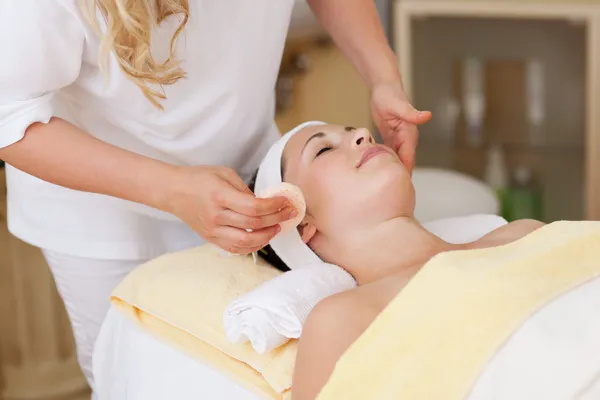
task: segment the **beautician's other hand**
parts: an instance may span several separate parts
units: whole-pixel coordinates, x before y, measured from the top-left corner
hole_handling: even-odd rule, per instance
[[[195,167],[180,167],[177,172],[177,176],[171,186],[172,193],[167,210],[187,224],[206,240],[229,252],[237,254],[247,254],[260,250],[280,231],[279,224],[291,218],[294,211],[285,198],[281,197],[265,199],[255,197],[248,187],[235,171],[224,167],[199,166]]]
[[[414,167],[415,161],[415,152],[418,142],[418,134],[417,125],[427,122],[432,117],[430,112],[417,111],[410,103],[400,83],[387,83],[374,86],[372,91],[371,106],[372,114],[377,127],[381,134],[385,144],[395,150],[403,163],[411,174]]]

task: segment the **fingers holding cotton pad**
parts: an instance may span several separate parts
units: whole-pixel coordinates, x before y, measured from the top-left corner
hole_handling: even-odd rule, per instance
[[[280,223],[281,232],[286,232],[297,227],[304,218],[306,213],[306,204],[302,193],[298,187],[289,183],[284,182],[268,188],[257,195],[261,198],[282,197],[287,198],[291,204],[297,211],[297,215],[291,219]]]

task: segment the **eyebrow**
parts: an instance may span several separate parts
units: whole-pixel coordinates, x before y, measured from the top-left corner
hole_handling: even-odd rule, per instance
[[[344,127],[345,131],[349,132],[357,129],[353,127],[348,127],[350,126],[346,127],[345,128]]]
[[[314,139],[322,138],[326,136],[325,133],[322,132],[318,132],[311,136],[305,143],[301,152],[301,156],[302,155],[310,142],[311,141]]]

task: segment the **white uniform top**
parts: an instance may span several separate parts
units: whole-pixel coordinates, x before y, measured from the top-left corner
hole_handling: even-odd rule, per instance
[[[20,140],[31,122],[47,122],[52,115],[68,120],[101,140],[144,155],[178,165],[220,165],[234,168],[245,180],[251,176],[278,133],[274,123],[274,88],[294,0],[190,0],[190,19],[178,42],[177,54],[188,77],[165,89],[168,97],[163,112],[155,108],[120,70],[113,55],[109,63],[110,81],[99,69],[99,37],[89,25],[76,0],[13,0],[0,2],[0,149]],[[7,166],[9,228],[14,235],[36,246],[81,257],[128,259],[142,259],[200,244],[202,240],[179,220],[150,208],[106,196],[72,191],[40,180]],[[153,55],[159,60],[168,55],[169,41],[180,20],[172,16],[152,36]]]

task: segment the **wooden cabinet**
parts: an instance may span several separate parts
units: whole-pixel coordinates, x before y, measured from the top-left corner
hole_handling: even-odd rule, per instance
[[[369,105],[370,97],[368,88],[358,73],[340,50],[326,41],[305,40],[301,41],[288,42],[283,59],[279,82],[290,86],[286,90],[277,94],[283,97],[290,97],[284,101],[289,104],[277,114],[276,121],[280,130],[284,132],[303,122],[310,120],[322,120],[330,123],[371,128],[372,124]],[[307,66],[305,71],[295,73],[292,65],[294,57],[299,55],[305,58]],[[287,82],[281,82],[284,78]]]
[[[431,110],[434,114],[432,121],[421,128],[420,142],[417,155],[418,164],[453,169],[481,178],[487,162],[490,144],[498,144],[503,148],[509,173],[521,165],[531,169],[542,188],[545,220],[570,219],[600,219],[600,65],[600,2],[577,0],[461,0],[395,0],[393,16],[394,44],[409,95],[418,108]],[[464,95],[465,63],[470,59],[477,59],[484,72],[485,118],[483,125],[481,143],[474,145],[468,141]],[[529,121],[528,72],[533,61],[543,67],[543,120],[534,139]],[[450,127],[444,125],[444,113],[451,102],[458,112]]]

